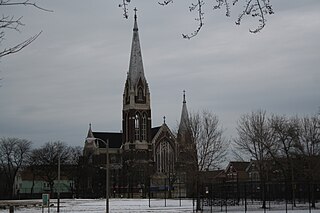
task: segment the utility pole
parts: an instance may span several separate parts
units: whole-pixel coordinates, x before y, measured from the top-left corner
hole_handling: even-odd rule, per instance
[[[58,180],[57,195],[57,212],[60,212],[60,155],[59,153],[58,160]]]

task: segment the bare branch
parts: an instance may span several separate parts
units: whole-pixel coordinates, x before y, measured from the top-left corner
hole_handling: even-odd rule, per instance
[[[2,29],[1,33],[4,35],[5,34],[3,29],[8,29],[15,30],[19,32],[21,31],[17,28],[20,26],[24,26],[24,25],[21,21],[22,17],[17,18],[19,19],[14,19],[14,16],[11,17],[7,16],[2,16],[2,18],[0,20],[0,29]]]
[[[32,6],[38,9],[48,12],[53,12],[53,10],[51,10],[41,7],[34,2],[30,2],[30,0],[12,2],[11,0],[0,0],[0,6],[20,6],[18,5],[27,6]]]
[[[245,16],[258,17],[258,20],[259,24],[256,28],[252,29],[249,29],[249,32],[254,33],[260,32],[265,26],[266,24],[266,19],[265,15],[270,15],[274,14],[274,12],[270,3],[270,0],[247,0],[247,2],[242,13],[239,16],[236,22],[237,25],[240,25],[242,20],[244,17]],[[235,0],[232,4],[236,4],[238,1],[239,0]]]
[[[203,4],[204,6],[204,1],[202,0],[197,0],[197,2],[195,5],[193,2],[189,8],[190,12],[197,10],[198,12],[198,17],[194,19],[197,21],[198,21],[198,27],[193,33],[187,34],[182,34],[182,37],[186,39],[190,39],[196,36],[200,31],[204,24],[203,20],[204,18],[204,13],[202,9]]]
[[[215,5],[213,6],[213,10],[220,9],[221,9],[224,4],[226,11],[226,16],[228,16],[229,18],[230,14],[230,7],[228,1],[229,0],[215,0],[217,1],[217,5]]]
[[[14,30],[15,31],[20,32],[20,27],[25,26],[22,22],[22,17],[17,18],[14,16],[6,15],[2,15],[2,18],[0,18],[0,44],[3,42],[6,36],[6,31],[10,30]],[[41,30],[39,33],[29,38],[22,42],[15,45],[16,46],[6,48],[2,50],[0,50],[0,58],[18,52],[27,46],[31,44],[34,40],[38,38],[42,32]],[[42,10],[48,12],[53,12],[52,10],[46,9],[29,0],[0,0],[0,6],[5,7],[5,6],[9,7],[14,6],[27,6],[34,7],[37,9]]]
[[[258,26],[252,29],[249,29],[249,32],[254,33],[260,32],[264,28],[266,24],[267,18],[266,20],[267,15],[271,15],[275,13],[274,12],[270,0],[245,0],[244,7],[243,11],[238,17],[235,23],[238,25],[240,25],[245,16],[250,16],[254,18],[258,17]],[[182,37],[186,39],[190,39],[198,35],[204,24],[204,18],[203,5],[209,0],[193,0],[197,2],[190,4],[192,5],[188,7],[190,12],[197,11],[198,13],[195,19],[198,23],[198,26],[196,30],[189,34],[182,34]],[[232,2],[232,6],[239,4],[243,1],[235,0],[215,0],[216,4],[213,3],[213,10],[225,8],[226,16],[229,17],[231,13],[230,2]],[[128,19],[128,11],[127,7],[131,0],[122,0],[122,3],[118,5],[123,9],[123,14],[124,18]],[[162,0],[157,3],[162,6],[165,6],[173,2],[173,0]]]
[[[164,0],[166,1],[158,2],[159,5],[165,6],[169,4],[169,3],[173,3],[173,0]]]
[[[35,40],[39,37],[42,32],[41,30],[39,33],[33,36],[21,43],[20,43],[17,45],[13,47],[5,49],[4,50],[0,52],[0,58],[7,55],[19,52],[21,50],[32,43]]]
[[[119,3],[119,7],[122,7],[123,11],[123,15],[125,19],[128,19],[128,11],[127,7],[130,2],[130,0],[123,0],[123,1],[120,5]]]

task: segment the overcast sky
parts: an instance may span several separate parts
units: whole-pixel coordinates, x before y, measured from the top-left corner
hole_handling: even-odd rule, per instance
[[[189,1],[176,1],[166,7],[159,6],[156,1],[143,1],[133,0],[129,7],[129,20],[123,19],[121,9],[117,5],[123,1],[97,0],[93,1],[75,0],[44,0],[37,3],[43,7],[54,10],[51,14],[29,7],[2,8],[2,13],[23,16],[23,21],[26,25],[20,33],[9,34],[3,46],[13,44],[37,33],[42,30],[41,36],[27,48],[17,54],[2,58],[0,64],[0,137],[16,137],[28,139],[34,142],[34,146],[40,146],[46,142],[60,140],[72,145],[83,146],[89,123],[92,123],[94,131],[110,131],[119,132],[121,128],[122,97],[126,75],[129,65],[133,23],[133,8],[138,7],[138,22],[145,74],[151,91],[152,117],[153,126],[161,125],[165,115],[167,124],[174,129],[180,117],[182,102],[182,91],[186,90],[188,110],[193,111],[208,109],[217,114],[223,126],[227,138],[235,137],[237,121],[241,115],[259,109],[264,109],[269,113],[292,115],[311,115],[317,113],[320,106],[320,0],[272,0],[275,14],[268,17],[267,26],[258,34],[249,34],[248,29],[256,25],[257,21],[246,18],[239,27],[234,24],[239,11],[236,7],[231,18],[224,17],[225,11],[212,11],[208,0],[205,10],[205,25],[198,36],[190,40],[181,39],[181,34],[191,32],[196,29],[195,14],[188,11]]]

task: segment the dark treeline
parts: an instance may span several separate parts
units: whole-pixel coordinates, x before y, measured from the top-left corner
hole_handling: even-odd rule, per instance
[[[238,123],[237,131],[238,135],[234,142],[237,151],[250,157],[252,163],[254,162],[254,169],[257,173],[261,188],[261,196],[263,203],[262,207],[266,208],[266,185],[272,181],[280,182],[286,185],[286,189],[291,191],[290,195],[294,203],[297,190],[297,183],[306,183],[313,188],[309,190],[311,194],[312,206],[315,207],[315,198],[314,194],[315,190],[316,182],[320,182],[320,115],[318,114],[311,116],[297,117],[299,116],[289,117],[282,115],[267,115],[265,111],[260,110],[242,116]]]
[[[271,183],[275,182],[284,184],[288,192],[294,203],[295,197],[299,196],[298,187],[299,183],[304,183],[311,187],[309,190],[313,208],[315,205],[315,194],[317,185],[320,181],[320,114],[300,117],[296,116],[290,117],[284,115],[268,114],[262,110],[258,110],[241,116],[237,125],[237,134],[233,141],[234,154],[241,159],[250,159],[250,168],[248,174],[247,182],[252,181],[259,185],[260,198],[263,203],[263,207],[266,207],[267,193]],[[79,162],[83,147],[72,147],[60,141],[46,143],[39,148],[32,149],[32,142],[24,139],[12,138],[0,138],[0,198],[5,199],[16,198],[17,192],[16,180],[19,172],[28,170],[31,175],[33,180],[39,178],[46,182],[51,193],[54,193],[54,185],[58,175],[57,170],[59,158],[61,167],[62,175],[66,178],[73,180],[73,195],[77,195],[78,182],[81,177],[81,166]],[[225,193],[227,193],[228,183],[226,177],[224,188]],[[33,193],[33,184],[30,190],[30,197]]]
[[[11,199],[17,194],[18,187],[16,181],[19,172],[23,171],[27,171],[31,174],[33,182],[30,193],[32,196],[33,192],[34,182],[36,177],[39,177],[48,183],[51,193],[53,192],[54,181],[57,180],[57,170],[59,158],[64,172],[62,175],[75,176],[76,169],[78,164],[79,157],[82,153],[82,147],[76,147],[68,146],[66,143],[58,141],[52,142],[48,142],[39,148],[32,149],[32,142],[24,139],[14,138],[0,138],[0,198]],[[66,169],[67,166],[70,169]]]

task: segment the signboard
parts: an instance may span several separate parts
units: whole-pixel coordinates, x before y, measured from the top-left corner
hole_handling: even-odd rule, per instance
[[[50,199],[50,195],[48,194],[42,194],[42,206],[44,206],[48,207],[49,205]]]

